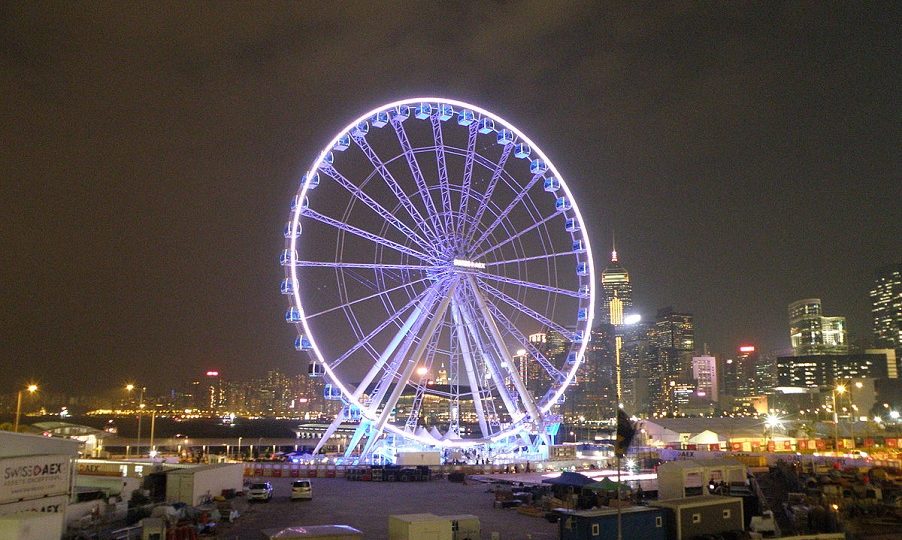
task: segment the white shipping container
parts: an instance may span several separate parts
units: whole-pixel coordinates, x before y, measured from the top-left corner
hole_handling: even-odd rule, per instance
[[[70,479],[70,457],[65,455],[34,455],[30,456],[0,459],[0,504],[17,501],[55,495],[68,494]]]
[[[396,455],[396,464],[400,466],[416,466],[420,465],[433,466],[438,466],[441,462],[441,452],[398,452]]]
[[[63,534],[63,513],[56,513],[23,512],[0,517],[0,538],[22,540],[48,540],[61,538]]]
[[[68,495],[59,495],[0,505],[0,516],[21,512],[65,513],[68,501]]]
[[[389,540],[452,540],[452,527],[450,519],[430,514],[408,514],[404,515],[389,515]]]

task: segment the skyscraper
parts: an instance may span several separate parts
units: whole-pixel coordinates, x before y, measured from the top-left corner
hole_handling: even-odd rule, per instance
[[[602,305],[601,322],[616,325],[624,324],[624,315],[629,313],[632,303],[632,288],[628,272],[619,264],[615,245],[614,244],[611,258],[611,262],[602,272]]]
[[[691,377],[691,361],[694,350],[694,324],[692,314],[675,312],[671,306],[658,311],[651,342],[656,354],[656,369],[660,374],[660,382],[656,384],[657,388],[650,388],[652,405],[655,410],[661,412],[676,412],[672,391],[673,387],[678,383],[688,382]]]
[[[692,357],[692,377],[696,383],[696,392],[699,397],[703,397],[710,401],[719,401],[719,391],[717,365],[716,358],[707,354]]]
[[[822,311],[821,300],[817,298],[810,298],[796,301],[790,304],[788,308],[791,342],[795,356],[815,354],[844,354],[848,352],[848,346],[845,317],[830,317],[824,316]]]
[[[874,340],[876,347],[898,349],[902,348],[902,262],[878,269],[873,287],[870,292],[872,307]]]

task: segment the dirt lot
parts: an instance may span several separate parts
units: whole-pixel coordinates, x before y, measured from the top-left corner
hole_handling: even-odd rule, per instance
[[[499,532],[501,540],[550,540],[558,538],[557,525],[542,519],[519,514],[513,509],[493,509],[494,496],[489,491],[489,485],[473,482],[464,485],[443,480],[398,483],[349,481],[342,478],[332,479],[313,479],[313,499],[309,501],[289,501],[290,478],[272,478],[274,497],[270,502],[249,504],[246,511],[232,524],[223,524],[217,534],[217,538],[258,540],[262,539],[261,529],[303,525],[344,524],[360,529],[367,540],[388,540],[388,516],[395,514],[428,513],[439,515],[472,514],[480,518],[482,538],[488,540],[493,532]]]

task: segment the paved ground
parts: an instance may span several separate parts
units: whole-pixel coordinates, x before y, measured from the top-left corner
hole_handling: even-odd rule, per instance
[[[473,514],[480,518],[483,539],[490,540],[492,532],[499,532],[501,540],[550,540],[558,538],[557,525],[540,518],[525,516],[512,509],[493,509],[494,495],[488,491],[490,485],[474,482],[464,485],[443,480],[403,483],[349,481],[345,479],[313,479],[313,501],[289,501],[290,478],[272,478],[274,497],[269,503],[254,503],[247,506],[247,511],[232,524],[223,524],[216,537],[224,539],[262,539],[261,529],[300,525],[344,524],[360,529],[367,540],[388,540],[388,516],[393,514],[432,513],[438,515]]]

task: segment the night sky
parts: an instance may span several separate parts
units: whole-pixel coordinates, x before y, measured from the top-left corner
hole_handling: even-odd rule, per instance
[[[854,338],[870,337],[868,292],[877,266],[900,261],[902,242],[902,105],[902,9],[897,2],[611,5],[554,2],[406,3],[347,2],[146,4],[6,2],[0,8],[0,201],[0,293],[0,390],[9,391],[32,377],[50,391],[107,392],[130,379],[161,393],[210,368],[229,377],[248,377],[275,368],[297,371],[305,364],[292,349],[294,332],[282,319],[286,303],[279,293],[282,228],[301,173],[334,134],[357,115],[384,102],[421,94],[443,95],[479,104],[523,129],[544,149],[567,179],[588,220],[598,267],[604,267],[614,229],[621,262],[631,273],[637,307],[648,318],[665,305],[696,314],[697,342],[723,354],[748,341],[766,350],[788,347],[787,303],[802,297],[821,297],[828,315],[846,315]]]

